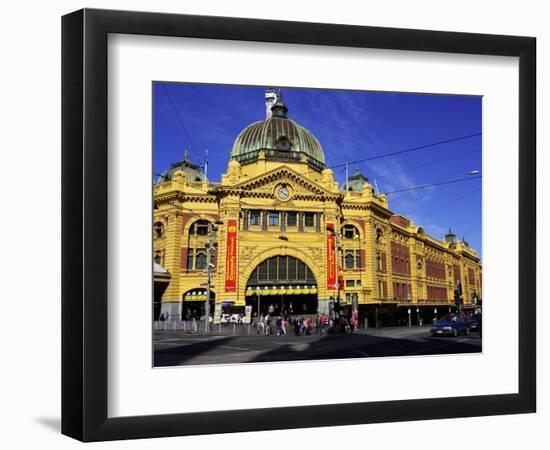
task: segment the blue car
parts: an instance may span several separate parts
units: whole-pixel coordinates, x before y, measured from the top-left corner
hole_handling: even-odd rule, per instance
[[[461,334],[469,335],[469,327],[467,323],[455,315],[447,315],[442,317],[436,322],[432,326],[430,331],[431,331],[432,336],[444,336],[446,335],[455,336],[455,337]]]
[[[480,319],[480,314],[475,313],[470,316],[466,321],[467,324],[470,330],[472,330],[479,331],[480,325],[479,327]]]

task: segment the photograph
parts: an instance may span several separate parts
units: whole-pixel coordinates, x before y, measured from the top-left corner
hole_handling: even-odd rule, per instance
[[[152,227],[153,276],[152,299],[153,367],[361,358],[420,356],[482,352],[482,96],[361,91],[273,86],[245,86],[156,81],[152,83],[153,122]]]

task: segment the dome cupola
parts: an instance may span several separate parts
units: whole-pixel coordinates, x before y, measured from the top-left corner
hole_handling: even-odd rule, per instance
[[[362,192],[363,188],[368,182],[368,178],[363,175],[357,167],[354,174],[348,177],[348,183],[344,183],[341,190],[346,191]]]
[[[201,172],[200,168],[189,160],[188,152],[189,151],[185,150],[184,157],[181,161],[171,164],[170,168],[169,168],[160,174],[156,182],[157,184],[169,181],[171,181],[174,175],[178,171],[182,171],[185,173],[187,181],[198,182],[202,182],[206,181],[205,174]]]
[[[449,227],[449,230],[447,234],[445,236],[445,242],[449,243],[450,244],[456,244],[457,242],[457,238],[456,234],[453,233]]]
[[[257,161],[260,151],[264,151],[265,159],[289,162],[300,162],[304,156],[309,166],[316,170],[321,171],[325,168],[325,159],[324,152],[319,142],[312,133],[294,121],[288,118],[288,109],[283,102],[281,93],[270,90],[266,92],[266,105],[269,93],[269,100],[271,107],[267,106],[267,119],[253,123],[245,128],[237,137],[233,145],[230,158],[244,165]]]

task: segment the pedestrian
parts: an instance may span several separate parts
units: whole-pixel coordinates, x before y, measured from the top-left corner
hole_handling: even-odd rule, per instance
[[[306,335],[311,335],[312,325],[312,319],[310,318],[309,317],[306,321],[305,329]]]
[[[293,324],[295,336],[299,336],[300,332],[300,324],[298,320],[294,319],[293,322]]]
[[[265,333],[266,335],[270,335],[271,333],[271,317],[268,313],[265,318]]]
[[[276,321],[277,335],[278,336],[280,336],[282,332],[281,328],[281,319],[279,316]]]
[[[265,334],[265,327],[264,320],[265,320],[263,315],[262,313],[258,319],[257,326],[257,333],[259,334],[261,333],[262,335]]]
[[[284,315],[281,319],[281,330],[283,335],[286,335],[286,321],[284,317]]]

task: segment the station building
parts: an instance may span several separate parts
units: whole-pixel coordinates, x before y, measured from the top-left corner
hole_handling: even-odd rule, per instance
[[[220,305],[231,305],[235,308],[251,306],[254,313],[259,309],[263,312],[272,304],[276,313],[287,312],[311,314],[330,312],[338,298],[343,311],[358,310],[362,323],[367,318],[369,326],[401,323],[405,317],[413,322],[426,321],[455,310],[456,292],[463,309],[481,305],[482,267],[476,252],[463,240],[459,240],[451,231],[441,240],[427,234],[409,219],[391,210],[385,195],[377,193],[366,176],[357,171],[340,188],[326,162],[322,146],[313,134],[290,118],[280,95],[272,91],[266,91],[266,118],[251,124],[236,137],[228,160],[227,169],[218,182],[207,180],[201,169],[186,156],[166,169],[155,182],[153,232],[154,256],[154,317],[167,312],[171,321],[184,318],[190,313],[198,317],[205,311],[208,251],[211,255],[211,311],[220,311]]]

